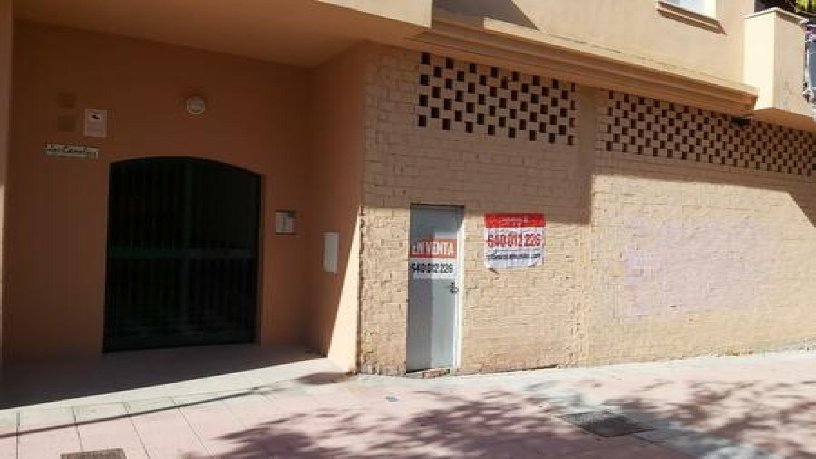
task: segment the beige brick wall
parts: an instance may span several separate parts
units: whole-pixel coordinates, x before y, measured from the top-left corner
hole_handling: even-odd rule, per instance
[[[637,98],[619,108],[623,95],[601,92],[598,105],[599,139],[592,191],[591,269],[592,275],[586,363],[596,363],[671,358],[713,353],[737,353],[786,347],[805,347],[816,338],[816,282],[816,233],[813,220],[816,201],[813,170],[816,137],[810,134],[756,122],[744,127],[734,126],[727,117],[687,107]],[[633,119],[636,125],[633,139],[619,129]],[[657,107],[650,116],[644,107]],[[643,139],[658,139],[656,144]]]
[[[508,138],[509,126],[488,136],[486,127],[474,123],[473,133],[466,132],[465,121],[455,123],[457,107],[466,113],[468,101],[479,96],[467,93],[468,83],[456,81],[458,71],[470,71],[466,63],[456,61],[454,69],[445,69],[435,83],[422,87],[419,74],[447,64],[435,56],[433,65],[423,67],[420,53],[383,47],[377,54],[369,75],[368,110],[362,239],[363,260],[361,302],[361,372],[399,373],[405,370],[406,314],[408,291],[408,249],[409,209],[412,203],[464,205],[464,272],[461,367],[463,371],[502,370],[537,367],[576,362],[577,309],[584,303],[582,272],[588,218],[582,204],[587,177],[583,173],[578,141],[559,133],[551,145],[547,131],[538,141],[529,141],[529,132]],[[483,266],[483,214],[489,212],[543,212],[548,220],[545,263],[539,268],[492,272]],[[418,103],[418,95],[431,94],[432,86],[442,82],[442,98],[456,99],[456,88],[463,88],[463,100],[448,111],[452,121],[451,131],[441,129],[441,119],[434,119]],[[450,77],[455,82],[453,90],[444,89],[444,80]],[[419,127],[419,115],[427,114],[428,127]],[[502,70],[493,82],[514,76]],[[478,75],[490,75],[489,68],[479,67]],[[514,104],[508,95],[506,115]],[[507,90],[523,83],[510,81]],[[558,113],[558,124],[569,126]]]
[[[365,170],[362,224],[362,256],[359,360],[361,372],[392,373],[405,372],[409,209],[412,204],[446,204],[464,206],[464,286],[462,298],[461,371],[469,372],[656,359],[809,345],[816,334],[816,282],[816,236],[811,219],[816,205],[812,176],[816,136],[769,125],[733,126],[726,116],[677,105],[589,89],[528,75],[393,48],[373,47],[367,72]],[[483,214],[493,212],[543,212],[548,220],[544,266],[530,269],[491,271],[483,267]],[[526,113],[509,115],[526,98],[509,96],[525,82],[547,86],[560,101],[537,101],[557,108],[532,122]],[[506,106],[480,119],[478,115],[507,96]]]

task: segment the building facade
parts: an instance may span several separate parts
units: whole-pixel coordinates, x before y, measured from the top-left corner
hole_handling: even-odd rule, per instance
[[[54,0],[0,0],[0,150],[3,166],[2,356],[5,363],[67,358],[95,358],[107,352],[156,347],[251,342],[266,345],[301,345],[327,355],[348,370],[389,375],[441,367],[472,372],[596,364],[809,347],[816,337],[816,230],[814,226],[816,125],[802,91],[804,40],[801,18],[781,10],[757,8],[752,0],[638,1],[314,0],[250,1],[240,10],[214,2],[88,1],[79,7]]]

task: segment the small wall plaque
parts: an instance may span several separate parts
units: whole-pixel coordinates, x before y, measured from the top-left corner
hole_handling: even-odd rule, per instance
[[[292,235],[296,234],[296,212],[292,210],[277,210],[275,213],[275,230],[277,235]]]
[[[86,159],[98,159],[100,151],[100,148],[86,146],[57,144],[47,143],[44,150],[46,155],[50,156]]]

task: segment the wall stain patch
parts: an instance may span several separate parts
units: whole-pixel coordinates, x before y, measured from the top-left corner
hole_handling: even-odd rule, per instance
[[[422,52],[419,70],[419,92],[417,100],[417,125],[421,127],[464,132],[489,136],[506,137],[568,145],[575,145],[576,109],[575,84],[479,64],[465,62]]]
[[[668,158],[801,176],[811,176],[816,168],[816,135],[807,132],[761,122],[736,123],[732,116],[674,103],[610,91],[606,105],[601,107],[600,140],[605,151],[627,153],[642,156]]]

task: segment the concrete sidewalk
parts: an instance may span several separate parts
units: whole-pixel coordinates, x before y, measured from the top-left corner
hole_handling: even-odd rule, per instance
[[[256,372],[247,388],[236,388],[234,376],[230,388],[217,391],[210,379],[198,394],[194,380],[184,386],[189,393],[154,386],[146,399],[143,391],[116,396],[76,398],[67,403],[20,407],[0,412],[0,457],[48,458],[72,452],[122,448],[128,458],[219,457],[507,457],[658,458],[700,457],[727,458],[816,457],[816,353],[794,352],[745,357],[705,358],[671,362],[612,366],[587,369],[546,370],[492,375],[451,377],[428,380],[363,376],[348,378],[331,371],[327,363],[302,362],[320,370],[289,380],[275,379],[266,384]],[[595,436],[561,419],[561,415],[600,410],[618,413],[652,426],[652,431],[615,437]],[[274,368],[250,371],[267,371],[271,378]]]

